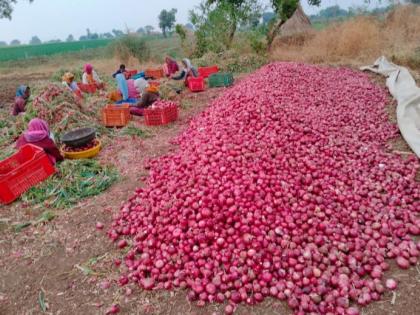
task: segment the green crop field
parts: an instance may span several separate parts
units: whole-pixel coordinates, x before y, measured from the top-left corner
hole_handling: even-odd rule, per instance
[[[27,45],[8,47],[4,47],[0,48],[0,62],[5,61],[12,61],[32,58],[36,57],[49,56],[57,54],[72,52],[76,52],[103,47],[109,44],[113,40],[105,39],[103,40],[95,40],[79,41],[71,42],[55,43],[51,43],[36,45]]]

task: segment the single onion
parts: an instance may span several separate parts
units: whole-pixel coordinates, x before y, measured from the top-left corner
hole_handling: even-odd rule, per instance
[[[391,290],[395,290],[397,288],[397,284],[396,280],[395,280],[391,278],[389,279],[387,279],[386,282],[386,287]]]

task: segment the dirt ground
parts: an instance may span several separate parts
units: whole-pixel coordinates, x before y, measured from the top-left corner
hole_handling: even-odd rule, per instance
[[[48,76],[43,73],[33,73],[30,75],[24,76],[6,75],[0,75],[0,108],[4,107],[9,106],[13,103],[15,92],[17,88],[20,84],[24,84],[30,86],[34,84],[38,84],[47,80]]]
[[[176,150],[176,146],[171,144],[170,140],[185,128],[190,118],[206,108],[209,101],[223,93],[223,89],[213,89],[197,94],[186,94],[183,99],[180,120],[166,127],[145,128],[141,119],[136,119],[135,123],[148,131],[151,136],[145,139],[128,136],[121,137],[106,145],[99,158],[101,161],[114,164],[122,175],[121,180],[104,193],[98,196],[84,200],[71,209],[58,211],[57,216],[52,222],[44,225],[31,226],[16,234],[11,228],[13,224],[25,222],[38,216],[44,209],[27,207],[21,202],[17,202],[10,206],[0,206],[0,314],[105,314],[111,304],[120,304],[122,314],[222,314],[224,306],[215,304],[200,308],[187,302],[185,291],[158,291],[146,292],[131,284],[122,288],[118,286],[119,270],[114,264],[115,260],[122,258],[122,253],[113,245],[105,233],[111,224],[113,215],[119,211],[120,207],[134,192],[136,188],[142,186],[147,176],[147,171],[144,166],[148,159]],[[399,283],[398,290],[394,293],[387,292],[379,302],[373,303],[362,310],[364,315],[411,315],[420,314],[420,265],[403,272],[392,264],[392,269],[385,275],[394,277]],[[267,299],[263,304],[253,307],[241,305],[236,314],[292,314],[286,304],[273,299]],[[98,221],[104,223],[106,228],[99,232],[95,226]],[[395,113],[395,104],[390,104],[390,114]],[[398,147],[398,151],[408,151],[403,147]],[[11,83],[16,86],[18,78]]]

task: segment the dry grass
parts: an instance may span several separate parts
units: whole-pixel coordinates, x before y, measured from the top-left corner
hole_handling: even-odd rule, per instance
[[[281,60],[300,61],[314,63],[364,64],[373,62],[378,57],[382,55],[413,68],[420,69],[420,52],[416,48],[420,47],[420,6],[407,5],[398,7],[383,19],[371,17],[359,17],[340,23],[333,24],[321,31],[314,31],[303,36],[299,35],[299,39],[287,38],[278,40],[271,56],[275,60]]]

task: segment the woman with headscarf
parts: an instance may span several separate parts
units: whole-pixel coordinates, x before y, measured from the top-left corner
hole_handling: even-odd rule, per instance
[[[82,83],[85,84],[95,84],[98,89],[102,89],[104,86],[104,85],[97,74],[93,68],[94,67],[90,64],[85,64],[84,68],[84,72],[82,76]]]
[[[74,81],[74,77],[75,77],[73,73],[68,72],[64,74],[62,78],[63,82],[62,82],[64,86],[68,88],[70,90],[74,92],[78,91],[79,89],[76,82]]]
[[[53,140],[47,122],[41,119],[35,118],[29,122],[27,130],[20,136],[16,144],[16,146],[18,149],[27,144],[31,144],[36,146],[42,148],[48,156],[51,162],[54,164],[59,161],[63,161],[63,157],[60,152]]]
[[[64,74],[62,78],[63,82],[62,83],[65,87],[75,94],[79,99],[79,100],[83,98],[82,93],[77,84],[74,80],[74,74],[69,72],[68,72]]]
[[[143,93],[139,102],[134,105],[130,107],[130,112],[132,115],[139,116],[143,116],[144,110],[146,108],[150,106],[160,98],[159,90],[157,86],[149,85],[146,89],[144,93]]]
[[[169,56],[168,55],[165,59],[165,64],[163,65],[163,69],[165,76],[169,77],[179,71],[179,67],[177,63],[174,59]]]
[[[158,87],[153,85],[149,85],[146,89],[146,90],[142,95],[140,102],[137,103],[136,106],[142,108],[146,108],[150,106],[156,101],[160,98],[159,89]]]
[[[24,85],[20,85],[16,92],[16,93],[14,106],[12,114],[15,116],[19,115],[21,113],[25,112],[25,110],[26,104],[30,96],[30,88]]]
[[[172,79],[177,80],[184,80],[185,85],[187,85],[189,83],[187,82],[189,77],[197,77],[199,76],[198,72],[195,67],[193,67],[190,60],[186,58],[182,60],[183,68],[183,69],[180,74],[176,76],[172,76]]]

